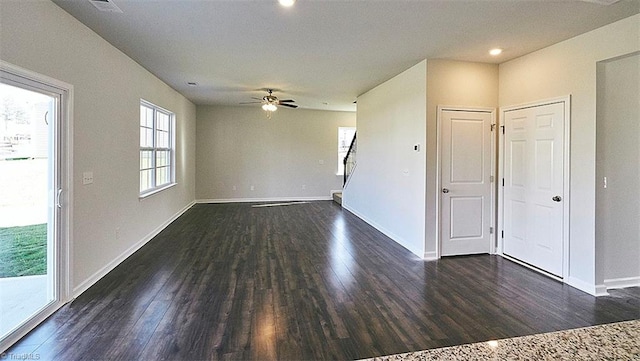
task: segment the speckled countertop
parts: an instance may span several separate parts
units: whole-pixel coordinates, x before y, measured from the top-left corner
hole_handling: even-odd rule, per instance
[[[387,356],[368,359],[374,361],[384,361],[401,360],[406,361],[429,360],[640,360],[640,320],[629,321],[570,330],[490,341]]]

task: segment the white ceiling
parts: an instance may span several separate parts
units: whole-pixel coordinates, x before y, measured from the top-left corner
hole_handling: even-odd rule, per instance
[[[279,98],[294,98],[302,109],[354,110],[353,101],[361,94],[426,58],[438,58],[497,63],[506,61],[640,12],[640,0],[623,0],[608,6],[582,1],[565,0],[557,1],[491,0],[460,1],[380,0],[300,0],[291,8],[283,8],[274,0],[158,0],[112,0],[124,13],[99,12],[88,0],[52,0],[57,4],[196,104],[235,104],[265,95],[260,88],[277,88]],[[488,55],[488,50],[494,47],[504,48],[503,54],[495,58]],[[189,87],[186,82],[197,82],[199,86]]]

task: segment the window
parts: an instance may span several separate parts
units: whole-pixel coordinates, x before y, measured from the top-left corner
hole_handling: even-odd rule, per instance
[[[141,99],[140,108],[140,195],[143,196],[151,194],[158,190],[166,188],[174,183],[174,124],[175,115],[171,112],[156,106]]]
[[[344,175],[344,164],[343,162],[345,158],[356,131],[356,127],[338,127],[338,170],[337,175]]]

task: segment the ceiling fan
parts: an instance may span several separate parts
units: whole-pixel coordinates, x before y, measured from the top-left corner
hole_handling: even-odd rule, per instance
[[[251,98],[259,101],[243,102],[239,104],[262,104],[262,109],[268,112],[272,112],[276,111],[279,106],[291,108],[298,108],[298,106],[294,104],[295,100],[290,99],[280,100],[277,96],[273,95],[274,89],[265,89],[269,94],[261,98],[252,97]]]

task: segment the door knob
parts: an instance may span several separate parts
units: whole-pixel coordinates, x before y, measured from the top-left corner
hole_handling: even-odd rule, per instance
[[[555,196],[551,198],[553,199],[552,200],[555,202],[559,202],[563,199],[559,196]]]
[[[451,191],[447,188],[443,188],[442,191],[444,193],[448,193]]]

